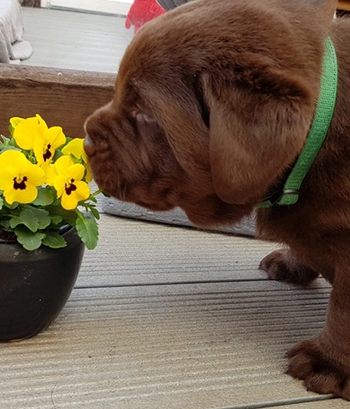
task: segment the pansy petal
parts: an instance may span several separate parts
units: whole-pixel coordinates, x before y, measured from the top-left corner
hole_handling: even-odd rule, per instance
[[[20,172],[27,167],[30,162],[28,160],[23,153],[17,150],[9,149],[0,154],[0,169],[4,169],[7,167],[14,167]]]
[[[33,144],[33,148],[34,154],[38,164],[41,166],[44,162],[43,154],[44,154],[45,141],[43,138],[39,137],[37,138],[36,138]]]
[[[7,167],[5,168],[1,168],[0,181],[0,190],[4,190],[8,188],[13,186],[15,176],[16,177],[18,177],[18,172],[16,168],[12,167]]]
[[[48,129],[48,128],[47,124],[39,114],[36,114],[36,118],[37,120],[42,133],[42,137]]]
[[[23,149],[28,150],[33,149],[34,140],[38,137],[43,136],[43,130],[38,121],[37,117],[33,117],[24,120],[17,125],[14,130],[13,136],[18,146]]]
[[[71,141],[62,149],[62,153],[66,155],[72,155],[76,158],[78,159],[82,158],[82,154],[85,153],[84,150],[83,146],[84,140],[82,139],[76,138]]]
[[[54,186],[54,181],[56,177],[58,174],[56,170],[56,166],[54,164],[50,164],[46,170],[46,183],[51,186]]]
[[[66,140],[66,138],[61,127],[50,127],[46,133],[46,138],[47,142],[51,145],[54,150],[61,146],[65,144]]]
[[[45,173],[42,168],[41,168],[37,165],[31,164],[26,171],[24,176],[26,176],[28,180],[27,183],[34,186],[39,186],[44,184],[46,178]]]
[[[54,188],[55,188],[57,192],[57,196],[60,197],[61,197],[65,190],[66,179],[64,176],[60,175],[58,175],[54,180]]]
[[[38,193],[38,191],[37,187],[28,184],[25,189],[21,190],[22,189],[16,189],[18,190],[13,189],[14,195],[13,193],[13,198],[15,202],[23,203],[24,204],[33,202],[37,197]]]
[[[93,180],[90,166],[87,162],[86,168],[86,172],[85,179],[87,183],[89,183]]]
[[[68,168],[75,164],[74,163],[70,157],[65,155],[63,156],[61,156],[55,163],[57,173],[61,175],[67,175]]]
[[[34,145],[33,148],[35,156],[39,165],[45,168],[50,164],[53,157],[55,153],[55,151],[47,142],[44,138],[38,138],[34,141]]]
[[[81,181],[79,182],[74,183],[77,188],[76,192],[75,190],[74,192],[78,200],[79,201],[86,200],[90,195],[90,189],[86,182]]]
[[[82,158],[85,163],[85,164],[89,164],[89,159],[85,151],[85,149],[82,154]]]
[[[12,186],[7,188],[4,191],[4,197],[7,202],[11,205],[13,204],[15,197],[15,191]]]
[[[16,117],[14,117],[9,120],[11,121],[9,121],[12,127],[15,128],[23,121],[24,121],[24,118]]]
[[[67,175],[70,181],[72,179],[75,181],[79,181],[84,177],[85,171],[85,167],[81,164],[74,164],[68,168]]]
[[[78,203],[78,201],[75,195],[72,194],[68,195],[65,192],[62,196],[61,203],[62,207],[67,210],[72,210],[76,208]]]

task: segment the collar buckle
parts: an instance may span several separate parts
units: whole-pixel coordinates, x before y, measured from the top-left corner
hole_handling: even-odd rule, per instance
[[[283,189],[283,190],[275,193],[267,198],[262,202],[258,205],[258,208],[267,208],[275,206],[284,205],[291,205],[296,204],[299,198],[299,190],[295,189]]]

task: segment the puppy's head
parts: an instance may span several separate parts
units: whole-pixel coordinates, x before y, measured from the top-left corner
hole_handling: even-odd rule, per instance
[[[303,148],[312,120],[319,89],[325,28],[322,14],[311,21],[306,17],[308,5],[273,0],[245,2],[240,0],[224,1],[199,0],[181,7],[147,24],[136,36],[125,54],[118,74],[114,100],[87,119],[86,128],[88,138],[86,143],[94,177],[100,187],[114,197],[139,204],[153,210],[168,210],[176,206],[183,208],[192,222],[202,226],[234,222],[251,211],[293,162]]]

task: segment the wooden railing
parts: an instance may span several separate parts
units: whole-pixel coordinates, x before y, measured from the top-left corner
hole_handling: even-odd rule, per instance
[[[338,7],[336,7],[340,10],[350,11],[350,1],[346,0],[342,0],[344,1],[338,1]]]
[[[94,110],[110,101],[113,95],[115,75],[98,72],[90,72],[49,68],[22,66],[0,64],[0,134],[8,135],[9,118],[14,116],[25,117],[34,116],[38,113],[46,120],[49,126],[62,126],[66,135],[70,137],[84,137],[83,127],[85,120]]]

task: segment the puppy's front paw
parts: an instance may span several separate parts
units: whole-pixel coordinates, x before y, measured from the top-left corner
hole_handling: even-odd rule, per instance
[[[277,250],[271,253],[262,260],[258,268],[267,272],[269,279],[278,280],[300,285],[306,286],[312,282],[319,274],[303,265],[296,260],[289,249],[280,249],[282,250]]]
[[[288,364],[286,372],[293,377],[304,381],[304,385],[307,390],[322,394],[333,394],[346,400],[350,400],[350,371],[330,361],[325,355],[317,340],[313,340],[303,341],[295,345],[288,353]]]

